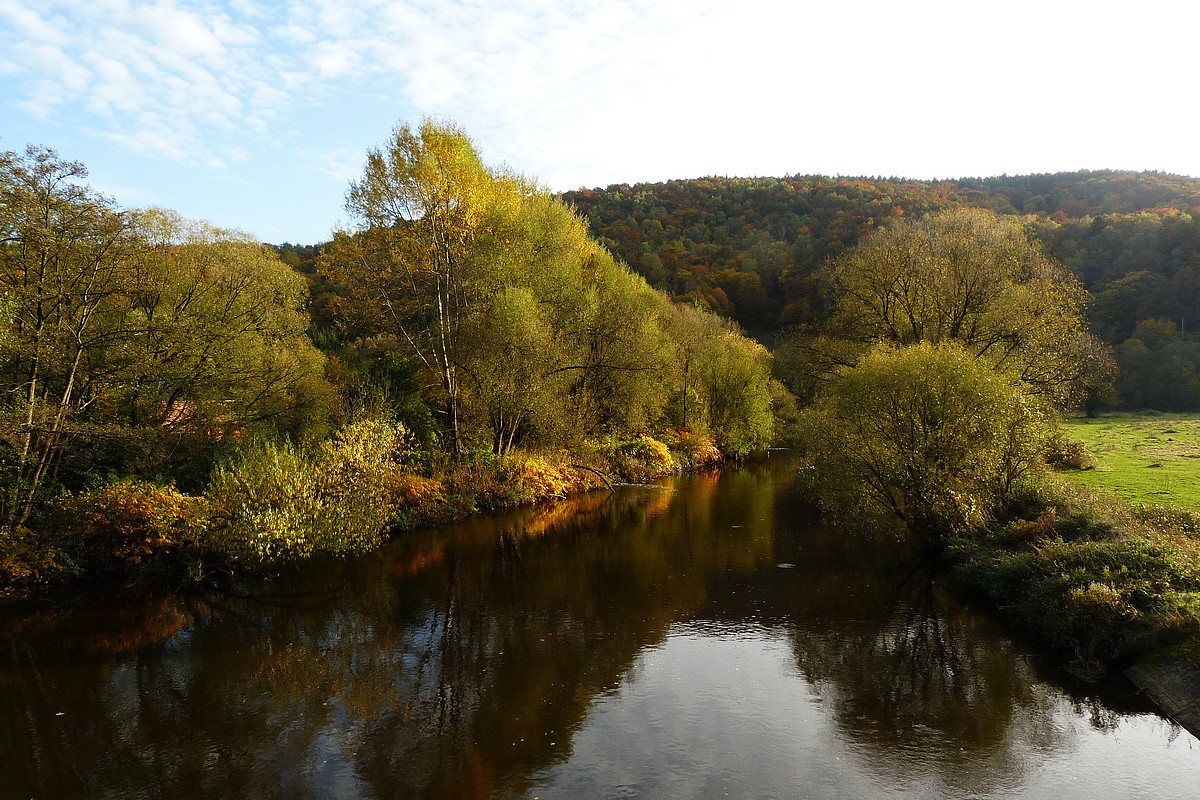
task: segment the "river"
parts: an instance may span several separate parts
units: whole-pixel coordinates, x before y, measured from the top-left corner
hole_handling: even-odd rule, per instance
[[[310,563],[220,591],[82,599],[0,612],[0,798],[959,798],[1188,798],[1200,793],[1200,741],[1163,717],[1122,678],[1103,684],[1075,683],[989,618],[969,609],[899,543],[830,532],[817,524],[798,497],[787,462],[779,458],[738,470],[575,498],[562,503],[410,534],[363,558]]]

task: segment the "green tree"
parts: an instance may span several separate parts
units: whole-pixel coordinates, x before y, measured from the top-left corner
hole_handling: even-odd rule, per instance
[[[235,416],[238,425],[269,425],[297,435],[303,428],[319,427],[333,398],[322,374],[326,360],[305,335],[307,291],[304,278],[286,266],[274,252],[244,233],[215,228],[207,223],[186,220],[171,211],[152,209],[130,215],[139,243],[132,260],[133,279],[128,291],[127,310],[117,323],[127,333],[108,355],[113,399],[120,403],[131,425],[160,425],[186,408],[193,421]]]
[[[83,480],[76,473],[137,472],[155,460],[160,467],[184,434],[212,445],[238,428],[263,424],[297,430],[320,418],[331,397],[323,377],[324,359],[305,337],[304,279],[283,265],[273,253],[245,235],[188,222],[164,210],[123,211],[82,183],[87,171],[80,163],[63,161],[51,150],[30,146],[23,154],[5,153],[0,160],[0,287],[7,316],[0,342],[0,438],[4,443],[4,523],[10,530],[22,525],[59,484]]]
[[[770,446],[775,435],[769,353],[763,346],[744,336],[736,324],[691,305],[673,306],[667,329],[674,349],[670,367],[665,373],[672,386],[669,412],[672,424],[681,429],[711,434],[725,454],[739,457]]]
[[[356,233],[339,233],[321,256],[321,272],[338,287],[343,332],[365,344],[391,336],[405,344],[424,377],[423,396],[446,412],[454,450],[485,440],[501,456],[518,444],[556,444],[600,435],[620,437],[645,433],[667,422],[672,352],[677,349],[670,302],[593,239],[574,210],[523,178],[486,167],[459,128],[425,121],[418,132],[400,125],[386,151],[371,151],[363,178],[351,185],[347,207],[362,223]],[[770,438],[770,406],[765,355],[737,333],[713,322],[711,331],[681,348],[697,355],[693,374],[689,355],[684,396],[695,392],[705,414],[729,431],[729,441],[738,454]],[[753,421],[740,419],[742,412],[755,414]],[[714,388],[702,391],[702,378]]]
[[[343,288],[350,300],[347,305],[362,334],[398,333],[439,391],[453,450],[461,450],[460,410],[461,382],[459,372],[461,332],[468,308],[487,290],[470,270],[472,248],[496,202],[506,193],[515,200],[524,190],[520,182],[487,169],[469,138],[459,127],[426,119],[416,131],[405,123],[396,128],[386,148],[369,150],[362,178],[351,183],[345,208],[359,221],[357,234],[339,232],[321,258],[321,271]]]
[[[108,198],[99,195],[82,183],[88,172],[81,163],[61,160],[53,150],[31,145],[21,154],[7,151],[0,156],[0,286],[12,317],[3,366],[5,409],[2,439],[11,449],[4,503],[4,521],[9,530],[24,524],[53,478],[73,415],[94,399],[84,378],[89,353],[106,344],[112,333],[103,324],[105,313],[129,284],[129,253],[132,240],[127,220]]]
[[[598,251],[582,266],[579,314],[565,331],[575,360],[569,366],[573,378],[570,389],[575,424],[583,435],[596,435],[605,433],[626,434],[642,431],[661,420],[668,392],[661,378],[668,347],[662,324],[670,302],[604,251]]]
[[[1150,408],[1165,411],[1185,411],[1200,408],[1200,343],[1191,335],[1181,334],[1170,319],[1148,319],[1138,323],[1131,337],[1116,347],[1120,371],[1117,388],[1123,405],[1128,408],[1141,409]]]
[[[774,432],[770,383],[770,355],[764,346],[744,336],[734,326],[728,326],[722,335],[711,339],[701,360],[699,373],[706,403],[709,427],[722,451],[728,455],[743,456],[755,450],[764,450],[772,443]]]
[[[1010,375],[993,369],[958,342],[922,342],[906,347],[880,343],[867,352],[854,367],[841,370],[802,418],[807,465],[804,471],[826,511],[849,520],[863,513],[898,521],[932,547],[942,546],[947,538],[986,521],[1011,495],[1020,478],[1037,466],[1048,426],[1045,405]]]
[[[504,456],[525,438],[554,439],[562,422],[562,407],[566,402],[567,379],[559,368],[561,357],[554,329],[533,294],[524,287],[506,286],[484,304],[466,324],[462,368],[471,383],[467,406],[475,410],[491,434],[490,446],[495,454]]]

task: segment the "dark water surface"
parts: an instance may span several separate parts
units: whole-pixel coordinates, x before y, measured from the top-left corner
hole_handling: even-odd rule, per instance
[[[988,621],[942,590],[938,580],[899,549],[827,533],[806,518],[791,486],[789,469],[778,461],[724,474],[574,500],[555,506],[411,535],[364,559],[313,565],[227,592],[7,611],[0,620],[0,798],[788,798],[881,797],[1200,798],[1200,742],[1161,717],[1126,685],[1072,685]]]

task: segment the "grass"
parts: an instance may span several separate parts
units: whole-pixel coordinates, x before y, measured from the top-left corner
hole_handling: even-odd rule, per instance
[[[1200,416],[1175,414],[1114,414],[1092,419],[1078,418],[1067,420],[1067,428],[1071,437],[1083,443],[1096,461],[1095,469],[1063,472],[1069,481],[1099,493],[1113,494],[1131,503],[1200,511]]]
[[[1062,655],[1072,670],[1085,677],[1139,659],[1182,653],[1200,667],[1200,416],[1144,413],[1067,420],[1068,438],[1086,446],[1087,454],[1063,450],[1067,462],[1090,464],[1083,469],[1063,469],[1044,477],[992,527],[954,544],[958,575],[967,589],[985,597],[1011,620]]]

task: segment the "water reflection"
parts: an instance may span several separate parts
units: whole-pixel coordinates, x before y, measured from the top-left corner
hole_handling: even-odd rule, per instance
[[[409,536],[369,559],[308,565],[225,593],[53,610],[0,620],[0,747],[14,766],[0,797],[520,797],[555,786],[591,796],[617,796],[618,785],[647,797],[652,787],[675,796],[719,796],[730,785],[782,791],[836,750],[846,758],[837,769],[820,768],[818,783],[832,792],[866,786],[925,786],[931,775],[944,790],[996,791],[1026,785],[1037,757],[1071,751],[1079,737],[1069,720],[1094,716],[1101,727],[1121,724],[1130,708],[1063,694],[986,621],[964,610],[906,553],[796,524],[802,513],[770,464],[657,489],[593,495],[556,506]],[[641,749],[675,754],[686,782],[653,759],[634,777]],[[706,745],[725,736],[732,748],[722,765],[705,765]],[[793,756],[801,742],[819,743],[806,768]],[[621,735],[598,736],[617,717]],[[732,739],[733,718],[748,725]],[[755,682],[733,690],[751,672]]]

